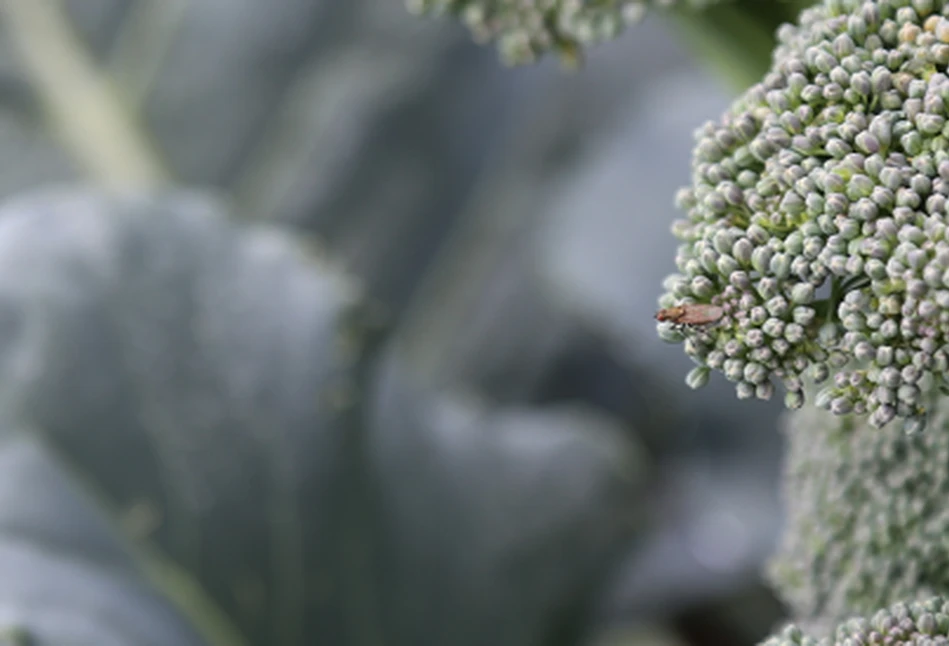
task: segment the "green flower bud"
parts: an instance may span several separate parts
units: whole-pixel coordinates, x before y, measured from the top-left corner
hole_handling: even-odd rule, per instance
[[[708,383],[710,372],[710,368],[706,366],[697,366],[688,373],[686,377],[686,382],[689,387],[693,389],[698,389],[703,387]]]

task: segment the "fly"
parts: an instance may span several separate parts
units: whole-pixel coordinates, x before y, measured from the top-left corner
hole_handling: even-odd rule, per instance
[[[655,315],[657,321],[669,321],[676,325],[691,326],[702,326],[712,324],[721,319],[724,314],[723,307],[708,304],[687,304],[678,306],[660,309]]]

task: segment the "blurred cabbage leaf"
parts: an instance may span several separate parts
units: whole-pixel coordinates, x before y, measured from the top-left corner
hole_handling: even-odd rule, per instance
[[[413,375],[395,359],[376,365],[379,325],[357,284],[320,256],[267,225],[237,226],[217,201],[195,193],[120,194],[61,187],[21,196],[0,210],[0,410],[37,426],[72,466],[89,479],[135,539],[155,545],[191,574],[251,644],[363,643],[375,642],[415,644],[426,634],[457,644],[564,643],[563,631],[578,635],[596,591],[635,531],[642,471],[641,456],[614,421],[579,409],[495,410],[413,386]]]

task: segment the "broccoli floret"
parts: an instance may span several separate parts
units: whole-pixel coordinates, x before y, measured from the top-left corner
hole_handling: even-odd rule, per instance
[[[700,8],[717,0],[573,0],[407,0],[408,9],[418,14],[457,14],[470,29],[475,40],[480,43],[495,42],[503,61],[510,65],[533,63],[546,52],[554,51],[569,63],[575,62],[583,47],[607,41],[616,37],[628,26],[641,20],[650,4],[667,8],[683,4],[691,8]]]
[[[855,617],[842,622],[825,636],[817,637],[806,633],[796,625],[789,625],[781,632],[765,640],[761,646],[863,646],[877,645],[896,646],[907,644],[922,646],[946,644],[949,637],[949,603],[941,597],[932,597],[924,601],[913,603],[897,603],[865,617]]]
[[[678,272],[665,280],[661,308],[706,303],[722,309],[717,321],[709,326],[682,326],[669,319],[658,323],[659,335],[670,342],[685,342],[685,352],[698,363],[687,383],[700,387],[713,369],[735,383],[738,397],[770,399],[776,385],[784,385],[787,408],[804,404],[804,379],[831,380],[816,396],[817,404],[839,415],[867,413],[876,428],[900,417],[908,431],[924,426],[932,394],[949,378],[949,240],[946,233],[949,190],[949,2],[933,0],[825,0],[801,13],[798,23],[781,27],[770,73],[740,97],[719,122],[709,122],[696,133],[691,187],[681,190],[677,202],[688,216],[672,226],[681,243],[676,259]]]
[[[897,601],[913,601],[937,594],[949,595],[949,435],[949,400],[943,400],[934,411],[930,429],[908,435],[894,424],[882,429],[869,428],[866,420],[852,416],[837,417],[810,406],[790,414],[783,430],[787,441],[783,481],[786,521],[778,550],[766,567],[766,575],[795,618],[805,624],[825,626],[854,614],[866,614]]]

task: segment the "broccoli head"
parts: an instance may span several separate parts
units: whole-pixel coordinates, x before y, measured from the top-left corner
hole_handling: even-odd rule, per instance
[[[854,614],[865,614],[897,601],[912,601],[938,594],[949,595],[949,509],[944,502],[949,498],[949,400],[943,400],[933,412],[930,429],[909,435],[893,424],[882,429],[869,429],[866,420],[853,416],[837,417],[809,405],[788,415],[784,430],[787,443],[783,479],[786,519],[779,547],[766,568],[767,577],[798,620],[824,626]]]
[[[818,405],[840,415],[866,413],[877,428],[899,417],[908,431],[923,427],[935,393],[946,387],[949,368],[949,240],[947,236],[947,199],[949,195],[949,0],[824,0],[802,12],[797,23],[781,26],[770,72],[740,97],[718,122],[709,122],[696,133],[691,186],[682,190],[676,201],[687,217],[674,223],[673,234],[682,241],[676,257],[677,272],[665,280],[661,308],[698,304],[714,305],[717,319],[712,325],[684,326],[670,319],[658,322],[658,332],[666,341],[682,343],[697,365],[686,380],[694,388],[704,384],[713,370],[735,383],[738,398],[771,398],[776,386],[783,386],[789,409],[804,404],[804,381],[827,382],[815,398]]]
[[[934,597],[917,603],[897,603],[865,617],[854,617],[841,623],[825,637],[820,638],[807,634],[796,625],[789,625],[780,633],[764,641],[761,646],[850,646],[863,646],[876,645],[899,646],[904,644],[927,645],[945,644],[949,635],[949,603],[941,597]]]
[[[457,14],[470,29],[475,40],[482,43],[495,42],[505,64],[514,65],[532,63],[549,50],[555,52],[568,62],[575,62],[583,47],[607,41],[616,37],[628,26],[641,20],[649,5],[670,7],[683,4],[691,8],[699,8],[718,0],[573,0],[407,0],[409,10],[421,14]]]

